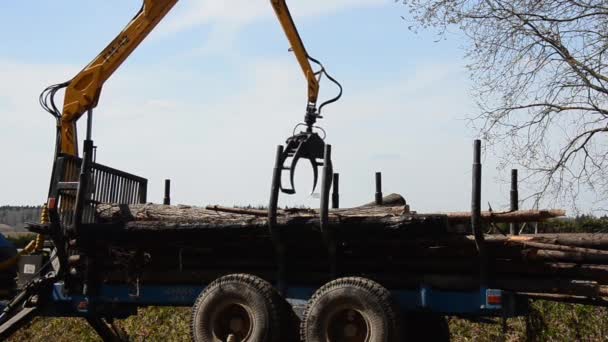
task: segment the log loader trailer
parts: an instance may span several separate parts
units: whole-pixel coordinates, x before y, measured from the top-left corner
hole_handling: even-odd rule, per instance
[[[148,306],[192,306],[192,340],[208,342],[293,342],[297,341],[378,342],[450,340],[445,315],[483,319],[489,317],[510,317],[526,314],[528,299],[512,283],[495,281],[489,268],[489,252],[481,227],[479,142],[475,146],[472,211],[467,222],[472,226],[473,237],[455,238],[449,231],[449,215],[412,213],[400,196],[383,198],[379,184],[375,203],[353,209],[337,209],[337,182],[331,162],[331,149],[315,126],[324,106],[337,100],[343,91],[339,83],[329,76],[320,62],[308,55],[284,0],[270,1],[309,84],[303,131],[296,133],[277,149],[268,210],[258,210],[215,207],[195,208],[169,205],[169,195],[164,205],[147,204],[147,179],[97,163],[92,134],[92,111],[98,104],[102,85],[173,7],[178,0],[145,0],[141,10],[115,39],[71,81],[49,87],[40,96],[41,105],[56,118],[57,138],[48,199],[41,222],[28,225],[31,231],[39,234],[36,260],[19,267],[20,277],[28,275],[0,314],[0,338],[6,338],[34,316],[84,317],[106,342],[127,339],[114,320],[137,314],[137,308]],[[297,162],[304,157],[312,163],[317,184],[317,167],[321,167],[321,204],[319,209],[278,209],[278,193],[294,194],[293,178]],[[446,256],[445,251],[416,242],[443,239],[462,242],[464,247],[450,250],[467,261],[462,272],[473,272],[468,278],[442,276],[443,265],[458,261]],[[340,95],[318,106],[319,81],[323,75],[338,86]],[[78,152],[76,121],[87,114],[87,127],[81,157]],[[53,98],[61,88],[66,88],[63,108],[59,111]],[[49,253],[39,248],[42,237],[53,244]],[[432,275],[412,271],[422,264],[433,269]],[[283,170],[290,170],[288,186],[281,184]],[[511,259],[521,256],[509,250],[505,252]],[[332,211],[329,206],[332,186],[334,191]],[[310,62],[321,68],[314,72]],[[539,287],[526,290],[539,292]]]

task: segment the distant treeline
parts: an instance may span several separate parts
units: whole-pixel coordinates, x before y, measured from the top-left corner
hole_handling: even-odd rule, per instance
[[[599,217],[591,215],[579,215],[573,218],[569,218],[554,220],[538,223],[537,233],[555,233],[559,232],[568,233],[608,233],[608,216],[606,215]],[[40,218],[41,206],[0,206],[0,224],[4,224],[16,228],[21,229],[26,222],[38,222]],[[536,227],[533,225],[528,225],[523,228],[523,233],[533,233]],[[244,208],[266,209],[261,206],[244,206]],[[504,225],[504,229],[508,231],[507,225]]]
[[[608,233],[608,216],[605,215],[600,217],[589,215],[580,215],[570,219],[564,219],[552,220],[545,222],[539,223],[538,228],[538,233]],[[531,232],[530,229],[526,229],[526,232]]]
[[[24,223],[29,222],[37,222],[40,220],[41,206],[0,206],[0,224],[8,225],[17,229],[23,228]]]

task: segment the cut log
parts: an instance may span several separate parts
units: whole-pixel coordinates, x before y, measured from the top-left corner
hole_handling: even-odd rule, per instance
[[[536,222],[558,217],[565,216],[565,210],[551,209],[549,210],[525,210],[502,212],[491,212],[485,211],[480,214],[483,222],[504,223],[513,223],[532,222]],[[471,212],[448,212],[446,214],[450,223],[453,224],[466,224],[470,223],[471,216]]]
[[[127,231],[199,230],[208,229],[225,230],[233,229],[245,231],[258,230],[266,233],[268,223],[266,215],[263,211],[244,209],[227,209],[223,207],[211,207],[207,208],[188,206],[173,206],[150,204],[123,205],[115,204],[100,204],[97,208],[96,219],[98,223],[123,225]],[[390,232],[394,233],[403,231],[428,234],[444,233],[448,227],[445,215],[439,214],[404,214],[404,208],[399,206],[367,206],[354,208],[331,210],[329,216],[329,226],[337,230],[348,230],[349,234],[356,234],[356,232],[374,230]],[[277,227],[281,228],[298,229],[317,231],[319,226],[319,215],[317,210],[307,209],[282,209],[277,212]]]
[[[268,229],[267,211],[217,206],[200,207],[145,204],[135,205],[101,204],[97,206],[96,224],[83,227],[81,231],[101,226],[100,231],[110,225],[125,235],[109,244],[118,251],[144,250],[150,257],[142,279],[153,283],[162,282],[171,271],[171,281],[179,279],[185,282],[204,283],[222,274],[237,271],[262,275],[269,280],[276,276],[277,260]],[[385,198],[383,207],[372,204],[354,208],[330,210],[328,227],[335,232],[337,267],[342,274],[370,277],[391,288],[418,288],[422,283],[436,288],[453,290],[479,288],[479,260],[473,237],[451,233],[447,229],[449,223],[468,223],[471,213],[425,214],[407,213],[403,197],[392,194]],[[608,297],[608,234],[548,234],[542,235],[507,236],[487,235],[486,241],[491,267],[489,286],[522,293],[555,294],[560,298],[577,300]],[[284,256],[290,279],[320,285],[330,279],[330,268],[327,247],[320,230],[318,209],[284,209],[277,212],[277,226],[283,233],[281,237],[286,252]],[[564,215],[562,210],[525,211],[484,213],[482,218],[487,222],[516,222],[537,221]],[[98,246],[99,260],[114,260],[108,253],[108,243],[102,242],[110,233],[80,243]],[[125,274],[120,265],[109,263],[101,267],[117,281]]]
[[[97,208],[97,220],[101,223],[115,223],[124,224],[129,223],[130,228],[153,229],[181,229],[210,228],[261,228],[267,226],[266,212],[262,210],[231,208],[212,206],[206,208],[187,206],[173,206],[149,204],[135,205],[100,204]],[[470,219],[470,213],[426,214],[414,214],[408,213],[403,206],[377,206],[367,205],[361,207],[330,210],[329,219],[329,225],[334,227],[348,225],[360,227],[394,229],[411,227],[414,223],[426,222],[430,233],[445,230],[447,222],[454,223],[463,223]],[[563,211],[557,210],[541,210],[539,211],[523,211],[500,213],[483,213],[484,220],[491,222],[514,222],[537,221],[563,215]],[[277,226],[306,226],[319,227],[319,211],[311,209],[285,209],[278,211]],[[400,204],[401,200],[395,199],[398,195],[389,195],[389,201]]]
[[[237,208],[233,208],[216,205],[210,205],[205,207],[205,209],[215,211],[230,213],[246,215],[250,215],[264,217],[268,215],[268,210],[251,209]]]
[[[511,243],[514,243],[530,247],[538,248],[540,250],[549,250],[566,252],[573,253],[578,255],[582,255],[596,257],[602,260],[608,260],[608,251],[586,248],[571,246],[561,245],[542,243],[531,241],[525,241],[511,240]]]
[[[486,240],[501,241],[527,241],[551,244],[582,247],[587,248],[604,249],[608,249],[608,234],[602,233],[555,233],[553,234],[536,234],[513,236],[508,236],[508,237],[496,235],[489,236]]]
[[[370,207],[379,206],[390,207],[399,206],[403,207],[407,204],[405,199],[400,195],[395,193],[393,193],[383,197],[382,202],[382,204],[378,204],[375,202],[371,202],[366,204],[360,207]]]
[[[541,249],[527,249],[523,251],[523,256],[524,260],[560,261],[582,263],[593,263],[604,264],[608,263],[608,256],[574,251],[547,250]]]

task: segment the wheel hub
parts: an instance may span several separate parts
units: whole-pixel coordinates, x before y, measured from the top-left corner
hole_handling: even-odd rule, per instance
[[[217,311],[212,323],[213,329],[213,333],[217,341],[226,342],[226,341],[235,342],[245,342],[249,341],[252,329],[252,317],[247,309],[241,305],[237,304],[230,304]]]
[[[344,309],[331,316],[328,322],[328,338],[329,342],[369,342],[369,329],[367,321],[360,312],[350,309]]]

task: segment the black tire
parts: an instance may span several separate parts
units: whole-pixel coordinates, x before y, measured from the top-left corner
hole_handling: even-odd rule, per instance
[[[315,292],[308,305],[300,329],[301,339],[305,342],[395,342],[401,342],[401,334],[399,310],[395,304],[389,291],[378,283],[368,279],[356,277],[349,277],[335,280],[328,283]]]
[[[404,341],[418,341],[441,342],[450,342],[450,335],[448,322],[446,317],[430,313],[408,313],[404,318],[403,330],[404,334]]]
[[[284,307],[282,300],[273,287],[267,282],[253,275],[241,274],[232,274],[220,278],[211,283],[198,297],[192,309],[191,332],[192,340],[196,342],[225,342],[232,333],[238,342],[282,342],[281,337],[281,324],[280,317]]]

